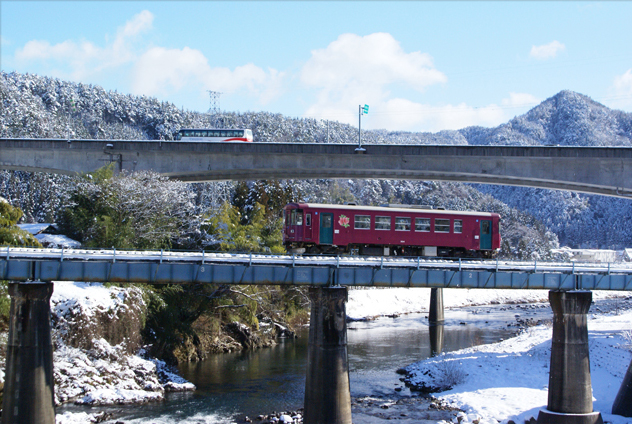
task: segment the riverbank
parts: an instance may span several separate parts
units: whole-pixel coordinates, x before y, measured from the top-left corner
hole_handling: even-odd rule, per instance
[[[552,327],[548,319],[539,319],[544,309],[550,311],[547,292],[526,293],[516,292],[495,293],[491,291],[468,293],[459,290],[457,294],[445,300],[455,307],[498,303],[499,294],[505,302],[500,308],[510,311],[511,320],[504,325],[515,327],[517,335],[497,343],[482,345],[450,352],[409,365],[404,368],[406,385],[412,388],[411,396],[400,395],[401,387],[394,388],[392,395],[378,395],[352,399],[353,424],[378,424],[394,421],[404,423],[507,424],[511,422],[522,423],[537,418],[539,410],[546,407],[548,396],[548,378]],[[588,317],[588,322],[594,410],[601,412],[604,420],[613,424],[631,423],[631,419],[610,414],[611,407],[632,357],[632,298],[624,293],[596,292]],[[369,317],[375,317],[370,306],[376,297],[384,317],[411,312],[407,307],[429,299],[429,294],[410,292],[404,289],[385,293],[368,290],[351,291],[349,303],[358,320],[367,311]],[[392,301],[397,298],[403,299],[402,308],[397,309]],[[414,388],[440,391],[426,395]],[[481,306],[479,313],[485,314],[487,306]],[[530,300],[539,300],[539,303],[522,303]],[[361,301],[354,304],[357,295]],[[446,390],[446,383],[453,387]]]
[[[452,388],[433,395],[442,404],[462,410],[452,421],[464,424],[476,422],[480,424],[523,423],[537,417],[540,410],[547,407],[552,327],[549,323],[526,328],[516,337],[493,344],[477,346],[448,353],[409,365],[405,369],[408,386],[433,390],[447,386]],[[605,294],[597,294],[588,316],[589,347],[594,410],[601,412],[604,420],[613,424],[630,423],[632,419],[610,414],[611,408],[631,359],[632,341],[630,330],[632,326],[632,304],[627,297],[607,300]]]

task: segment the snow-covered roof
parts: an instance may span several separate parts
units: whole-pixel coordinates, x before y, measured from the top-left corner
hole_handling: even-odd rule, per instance
[[[50,234],[36,234],[35,236],[40,243],[45,247],[54,248],[77,248],[81,247],[81,243],[68,237],[64,235]]]
[[[32,234],[35,235],[42,233],[44,231],[54,224],[48,223],[30,223],[28,224],[18,224],[18,227],[23,230],[27,231]]]

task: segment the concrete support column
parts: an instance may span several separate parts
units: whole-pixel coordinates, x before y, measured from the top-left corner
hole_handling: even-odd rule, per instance
[[[443,349],[444,343],[444,324],[431,324],[429,327],[429,334],[430,340],[431,356],[437,356],[441,354]]]
[[[592,293],[588,291],[549,291],[549,298],[553,313],[553,328],[547,409],[540,411],[538,418],[538,424],[558,423],[563,424],[590,424],[603,423],[601,414],[593,411],[587,324],[587,315],[592,299]]]
[[[612,414],[619,415],[626,417],[632,417],[632,362],[631,362],[624,377],[623,381],[621,385],[612,407]]]
[[[304,407],[304,424],[351,424],[351,405],[348,367],[346,313],[347,288],[342,287],[334,288],[310,288],[311,309]]]
[[[429,310],[429,324],[438,324],[444,322],[444,316],[443,293],[443,288],[431,288],[431,292]]]
[[[55,424],[53,364],[53,351],[51,335],[50,310],[50,298],[53,292],[53,284],[49,282],[38,283],[9,283],[9,292],[11,299],[10,316],[2,417],[1,424]]]

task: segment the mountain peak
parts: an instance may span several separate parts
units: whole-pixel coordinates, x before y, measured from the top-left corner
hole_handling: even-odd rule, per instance
[[[470,144],[483,144],[546,145],[599,146],[632,146],[632,114],[613,110],[593,100],[586,95],[569,90],[563,90],[530,110],[526,114],[515,117],[507,123],[492,129],[486,130],[469,128],[461,131]]]

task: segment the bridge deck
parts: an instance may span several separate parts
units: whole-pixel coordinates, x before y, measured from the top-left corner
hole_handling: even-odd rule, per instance
[[[113,162],[119,171],[153,170],[168,177],[188,181],[335,178],[368,178],[454,181],[536,187],[584,192],[619,197],[632,197],[632,147],[510,146],[434,145],[363,145],[364,153],[358,155],[355,144],[264,143],[199,143],[185,142],[101,140],[17,139],[0,139],[0,169],[74,174],[91,172]]]
[[[3,248],[0,252],[0,279],[15,281],[72,281],[174,284],[206,283],[221,284],[340,286],[522,289],[572,290],[632,290],[632,264],[559,263],[500,261],[459,261],[425,260],[417,258],[308,257],[190,252],[43,249]]]

